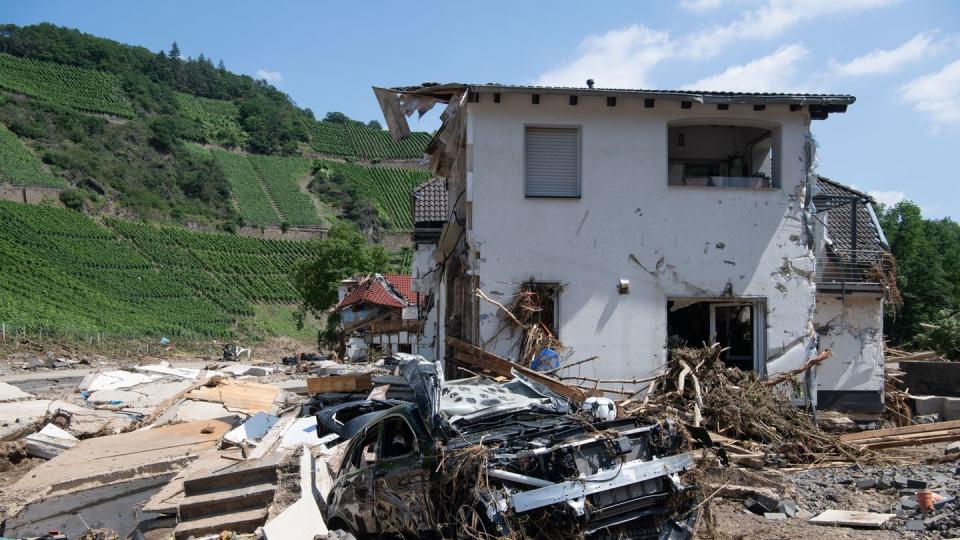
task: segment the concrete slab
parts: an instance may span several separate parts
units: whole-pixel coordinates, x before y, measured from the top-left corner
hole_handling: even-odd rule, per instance
[[[328,535],[328,530],[321,513],[314,500],[307,497],[301,497],[298,501],[286,509],[262,528],[267,540],[313,540],[317,534],[323,536]]]
[[[186,380],[165,382],[161,381],[141,384],[129,389],[112,389],[93,391],[87,399],[88,402],[99,404],[117,402],[125,408],[150,408],[155,407],[191,387],[193,383]]]
[[[111,390],[129,388],[142,384],[152,382],[162,377],[162,375],[137,373],[119,370],[91,374],[85,377],[79,386],[81,390],[92,392],[100,390]]]
[[[872,528],[879,528],[890,519],[897,516],[892,514],[868,512],[839,510],[827,510],[808,521],[819,525],[842,526]]]
[[[51,459],[76,445],[79,440],[68,432],[60,428],[53,424],[48,424],[38,432],[30,435],[26,437],[26,450],[29,455],[46,459]]]
[[[44,420],[52,400],[28,400],[4,403],[0,403],[0,441],[16,439],[37,429],[38,424]]]
[[[910,395],[918,416],[937,415],[940,421],[960,420],[960,397]]]
[[[100,410],[85,407],[57,399],[49,405],[49,413],[53,416],[58,410],[69,413],[71,419],[66,429],[73,435],[82,438],[106,434],[116,434],[130,427],[136,420],[137,416],[114,411]]]
[[[189,380],[194,380],[198,378],[201,370],[192,368],[182,367],[173,367],[167,362],[162,362],[158,364],[145,365],[133,367],[137,371],[163,375],[173,376]]]
[[[315,415],[296,419],[283,434],[280,441],[280,448],[295,448],[304,444],[311,446],[316,445],[320,443],[317,433],[317,423]]]
[[[0,402],[4,402],[19,401],[33,398],[35,396],[23,391],[17,387],[0,381]]]
[[[225,435],[224,440],[231,442],[238,445],[244,442],[254,443],[263,438],[279,419],[279,417],[260,412],[246,420],[243,424],[232,430]]]
[[[255,366],[240,364],[233,364],[220,369],[221,372],[238,377],[243,376],[262,376],[275,372],[274,368],[259,366]]]
[[[188,422],[219,418],[236,417],[236,413],[232,412],[221,404],[212,402],[189,400],[184,400],[170,407],[155,420],[154,425],[163,425],[180,422]]]

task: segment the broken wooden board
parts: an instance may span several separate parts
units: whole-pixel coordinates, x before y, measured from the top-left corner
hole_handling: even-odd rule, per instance
[[[312,394],[332,392],[344,392],[367,391],[373,388],[372,379],[372,375],[368,373],[358,373],[356,374],[332,375],[321,377],[311,377],[306,380],[308,393]]]
[[[446,341],[447,345],[457,350],[454,358],[461,362],[490,372],[496,375],[512,377],[512,370],[515,370],[531,380],[544,386],[554,393],[576,402],[583,402],[587,395],[581,390],[565,384],[558,380],[520,365],[453,337],[447,336]]]
[[[251,415],[261,412],[271,413],[280,390],[277,386],[243,381],[226,380],[214,387],[202,386],[184,394],[185,398],[190,399],[220,403],[231,412],[239,412]]]
[[[854,527],[873,528],[879,528],[887,521],[895,516],[895,514],[891,514],[857,511],[835,510],[831,509],[823,512],[807,521],[810,523],[821,525]]]
[[[883,437],[951,430],[954,429],[960,429],[960,420],[941,422],[884,429],[864,431],[839,435],[839,439],[846,442],[856,442],[861,440],[883,438]]]

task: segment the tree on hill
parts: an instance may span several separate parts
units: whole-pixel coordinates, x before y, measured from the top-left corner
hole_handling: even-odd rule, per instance
[[[328,112],[323,119],[323,122],[343,124],[348,124],[352,122],[356,122],[343,113],[333,111],[335,112]]]
[[[181,52],[176,42],[174,41],[171,46],[169,54],[169,59],[177,61],[181,60]]]
[[[949,344],[941,341],[940,347],[933,345],[938,335],[957,336],[956,332],[930,332],[932,327],[956,328],[955,319],[960,308],[960,225],[950,219],[933,220],[923,218],[920,208],[910,201],[902,201],[891,207],[879,207],[879,218],[892,252],[897,261],[897,284],[903,298],[903,305],[898,309],[889,309],[884,322],[886,335],[896,344],[909,344],[936,348],[946,354],[949,349],[960,350],[960,343]]]
[[[298,326],[302,328],[305,315],[309,312],[320,320],[338,300],[338,290],[341,280],[354,275],[383,271],[387,268],[388,262],[386,254],[382,247],[369,244],[366,238],[350,223],[340,220],[331,229],[326,239],[312,241],[312,258],[297,265],[292,274],[292,280],[302,299],[298,311]],[[342,346],[338,332],[339,319],[334,315],[328,315],[325,329],[318,334],[318,342],[322,345],[338,344]]]

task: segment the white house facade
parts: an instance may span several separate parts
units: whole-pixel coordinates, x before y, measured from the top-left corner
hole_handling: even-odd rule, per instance
[[[447,103],[444,124],[428,151],[435,174],[446,180],[449,218],[438,241],[434,261],[442,271],[434,272],[434,287],[441,302],[437,333],[465,340],[495,354],[515,359],[520,348],[500,306],[475,295],[475,291],[508,306],[522,283],[532,281],[555,287],[553,332],[570,348],[565,363],[596,356],[597,360],[576,365],[570,373],[619,383],[602,385],[625,396],[640,387],[625,381],[655,376],[667,361],[669,344],[698,345],[716,340],[729,349],[724,356],[730,364],[768,374],[795,368],[818,353],[815,230],[811,201],[816,180],[810,122],[847,109],[853,96],[714,93],[465,85],[439,85],[375,90],[392,131],[401,136],[406,126],[401,114],[427,108],[435,102]],[[452,360],[439,341],[438,357]]]

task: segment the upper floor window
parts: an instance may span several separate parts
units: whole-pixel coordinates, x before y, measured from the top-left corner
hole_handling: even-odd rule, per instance
[[[779,151],[778,130],[761,127],[738,125],[676,125],[668,127],[668,184],[679,186],[761,188],[775,188],[780,186],[779,171]]]
[[[524,149],[524,192],[526,197],[576,198],[581,196],[581,149],[579,128],[541,127],[529,127],[525,127]]]

